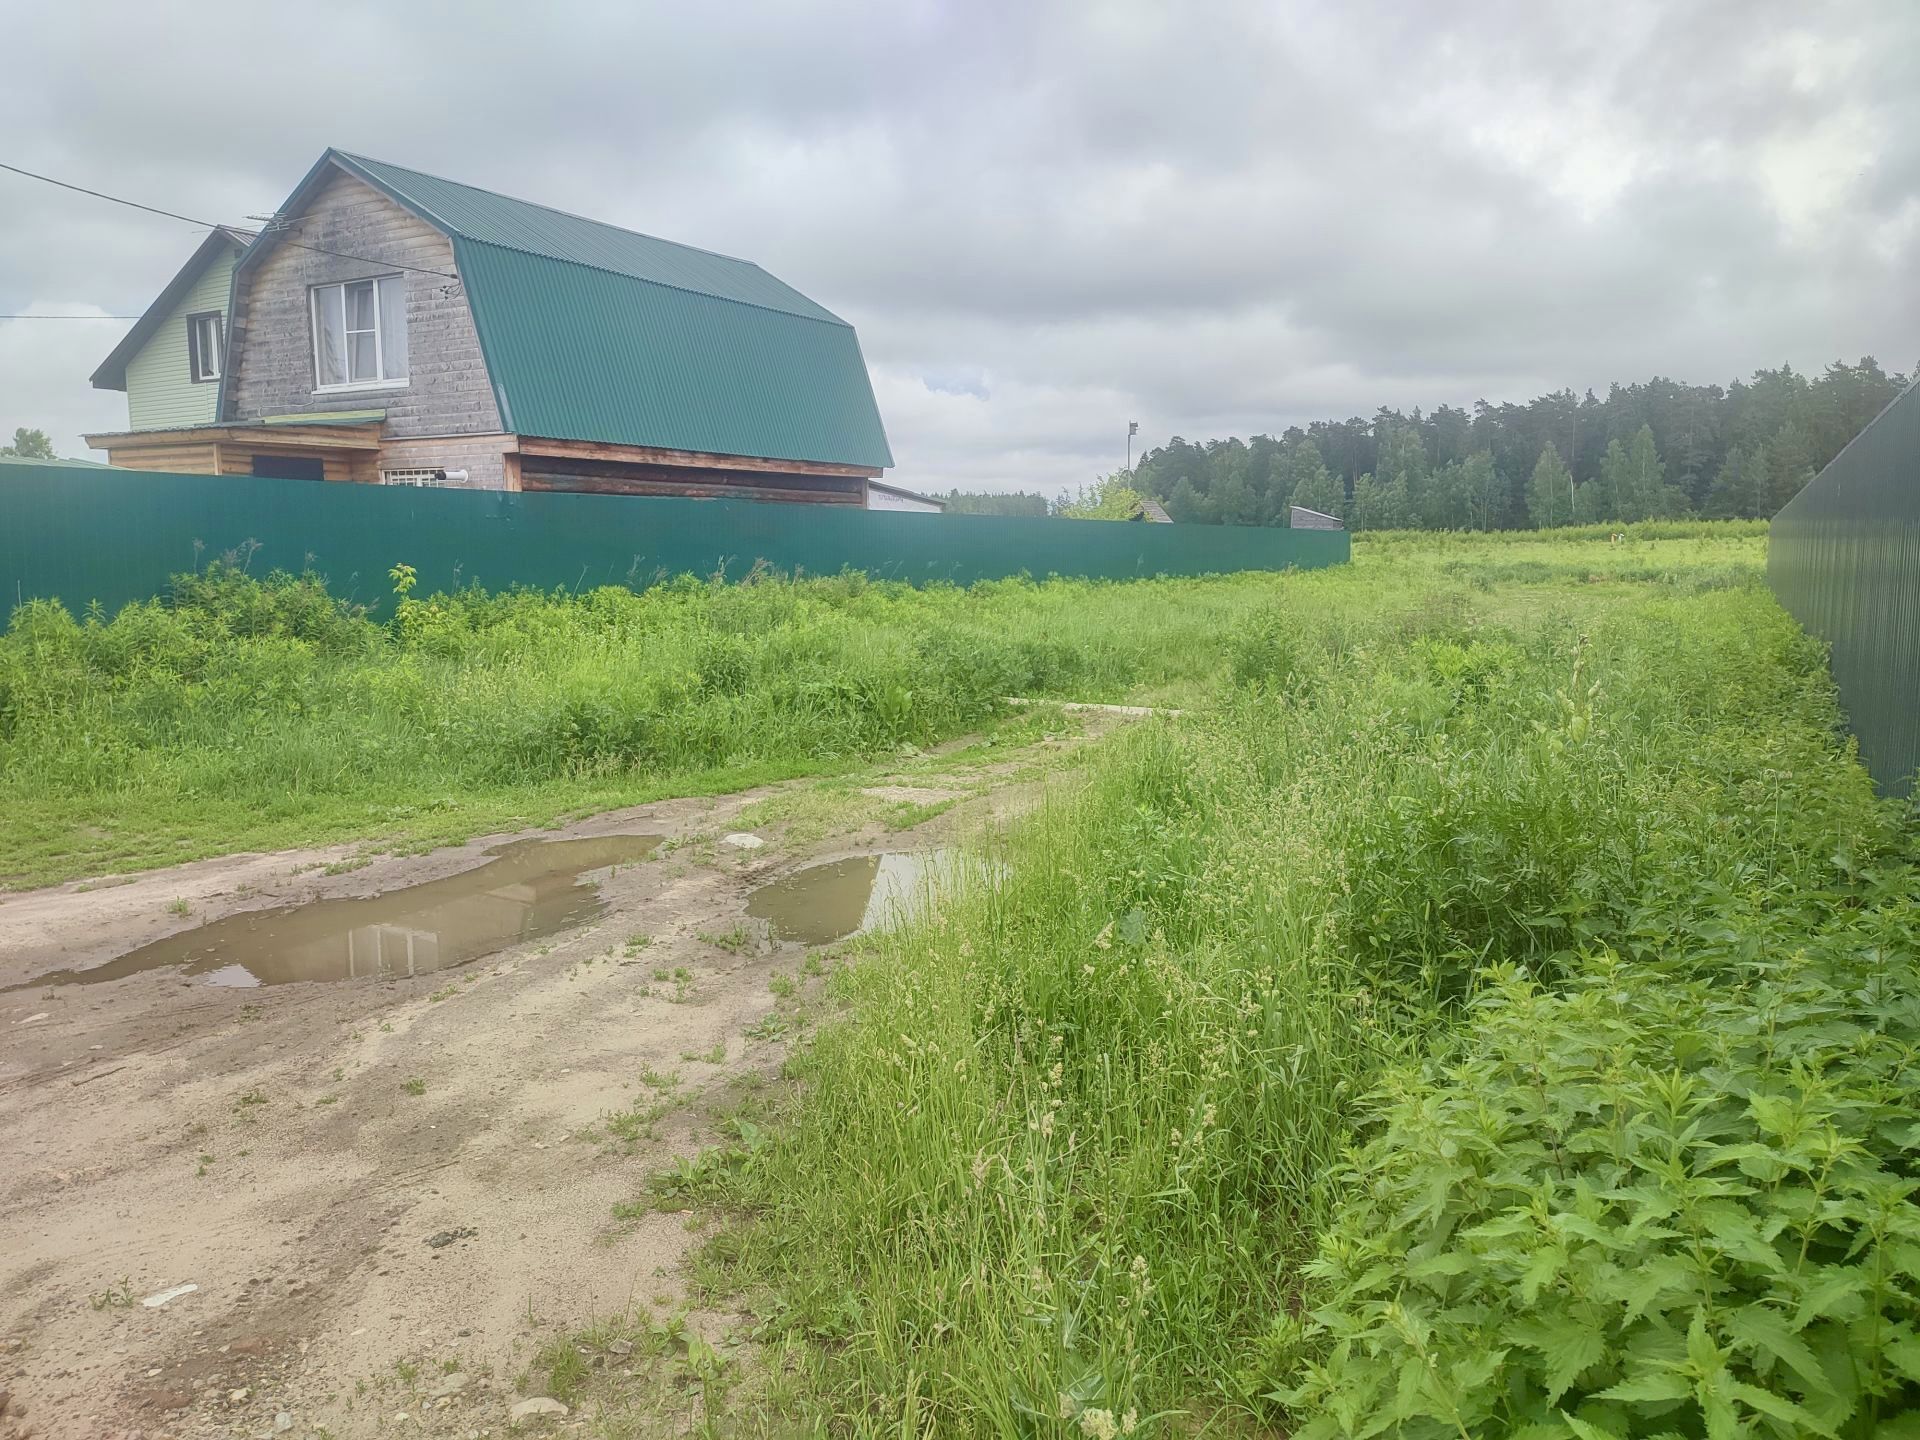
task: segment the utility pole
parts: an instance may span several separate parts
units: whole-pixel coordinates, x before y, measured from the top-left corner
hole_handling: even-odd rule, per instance
[[[1131,454],[1131,447],[1132,441],[1138,430],[1138,422],[1130,421],[1128,425],[1127,438],[1127,456],[1126,469],[1130,484],[1132,475]]]
[[[1577,463],[1577,446],[1578,400],[1569,386],[1569,395],[1572,400],[1572,426],[1570,444],[1570,452],[1568,465],[1569,475],[1570,522],[1575,518],[1572,512],[1575,505],[1575,467]]]

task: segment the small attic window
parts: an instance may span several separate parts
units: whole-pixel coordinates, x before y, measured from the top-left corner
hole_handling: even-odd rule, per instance
[[[217,312],[206,312],[188,316],[186,321],[190,371],[190,379],[196,383],[218,381],[221,374],[223,332],[221,315]]]

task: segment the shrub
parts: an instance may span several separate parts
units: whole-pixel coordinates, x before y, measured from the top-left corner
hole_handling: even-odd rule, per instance
[[[1308,1269],[1321,1298],[1304,1323],[1277,1327],[1276,1378],[1306,1356],[1302,1378],[1275,1391],[1301,1421],[1297,1440],[1363,1436],[1572,1435],[1591,1440],[1662,1436],[1920,1435],[1920,1156],[1920,996],[1913,944],[1920,918],[1905,871],[1901,885],[1810,944],[1796,946],[1748,928],[1706,929],[1678,964],[1646,968],[1600,953],[1557,995],[1509,967],[1494,974],[1455,1058],[1392,1074],[1382,1089],[1376,1132],[1345,1171],[1350,1197]]]

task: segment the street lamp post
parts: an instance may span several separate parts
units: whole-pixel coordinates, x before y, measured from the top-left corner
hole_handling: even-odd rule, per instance
[[[1132,475],[1131,456],[1131,447],[1132,441],[1139,428],[1137,422],[1129,421],[1127,436],[1127,459],[1126,470],[1130,480]]]

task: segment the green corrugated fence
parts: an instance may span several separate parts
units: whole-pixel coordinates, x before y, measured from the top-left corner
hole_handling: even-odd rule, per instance
[[[1885,793],[1910,795],[1920,760],[1920,388],[1917,384],[1894,401],[1772,520],[1767,577],[1779,601],[1808,631],[1830,643],[1832,671],[1867,768]]]
[[[961,584],[1023,574],[1115,579],[1329,566],[1350,559],[1346,532],[876,512],[841,507],[555,493],[512,493],[9,465],[0,468],[0,593],[8,603],[53,596],[77,611],[96,599],[108,609],[165,592],[167,577],[232,553],[245,554],[250,572],[315,570],[335,593],[375,607],[391,595],[387,571],[398,562],[414,566],[421,593],[475,583],[486,588],[636,586],[681,573],[741,579],[759,562],[785,573],[831,574],[854,568],[877,578]]]

